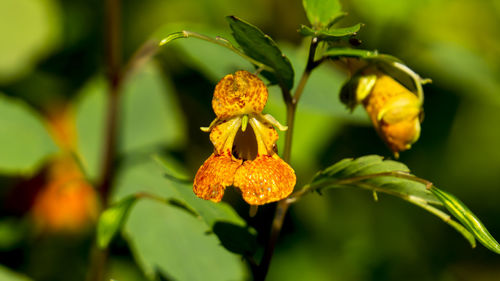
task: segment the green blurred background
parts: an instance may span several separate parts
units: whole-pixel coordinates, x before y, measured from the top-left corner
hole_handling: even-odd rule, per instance
[[[341,2],[349,15],[340,25],[365,23],[359,34],[364,49],[373,49],[398,57],[423,77],[432,79],[433,83],[425,86],[425,116],[420,140],[400,158],[414,173],[461,198],[486,225],[494,237],[500,238],[500,66],[500,1],[430,0],[393,1],[385,0],[353,0]],[[269,280],[435,280],[450,281],[473,280],[500,280],[500,257],[481,246],[474,249],[454,230],[429,213],[398,199],[381,194],[377,203],[368,192],[353,190],[331,190],[321,195],[310,195],[291,208],[271,266]],[[103,91],[105,24],[103,0],[0,0],[0,93],[23,100],[45,116],[57,102],[70,101],[77,107],[78,140],[84,150],[96,144],[86,140],[89,134],[99,134],[99,130],[85,131],[87,122],[98,115],[98,93]],[[212,91],[216,82],[224,75],[242,68],[252,70],[251,65],[224,49],[196,39],[181,39],[166,47],[131,80],[124,92],[131,92],[124,100],[126,114],[122,122],[128,124],[121,134],[120,153],[122,160],[134,163],[144,161],[153,153],[160,153],[192,176],[213,149],[207,136],[198,129],[207,126],[215,116],[211,108]],[[222,0],[146,0],[140,1],[122,0],[122,45],[124,62],[151,35],[186,29],[210,35],[230,36],[224,16],[235,15],[254,24],[275,39],[294,65],[296,76],[300,77],[307,55],[306,44],[296,31],[300,24],[307,24],[301,1],[275,0],[236,1]],[[392,155],[377,136],[361,108],[351,114],[339,103],[338,92],[347,75],[339,66],[327,63],[312,74],[299,108],[291,163],[298,175],[298,185],[306,183],[317,170],[346,157],[357,157],[368,154]],[[22,232],[28,227],[22,218],[29,208],[28,192],[11,195],[32,176],[1,175],[0,264],[38,280],[84,280],[91,240],[89,233],[78,236],[33,236]],[[145,280],[124,241],[120,239],[113,244],[109,275],[121,281]],[[273,206],[262,207],[255,218],[248,218],[247,206],[230,193],[228,199],[259,233],[258,240],[262,243],[267,237]],[[269,102],[265,110],[284,123],[284,109],[279,90],[272,86]],[[87,165],[96,167],[97,155],[87,157]],[[89,168],[90,177],[98,173]]]

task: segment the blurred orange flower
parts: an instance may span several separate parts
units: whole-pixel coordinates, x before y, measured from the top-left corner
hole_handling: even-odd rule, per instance
[[[234,74],[227,75],[216,85],[212,105],[217,117],[210,126],[201,130],[210,132],[210,139],[214,146],[214,152],[199,169],[195,177],[193,190],[198,197],[218,203],[222,198],[226,187],[232,185],[240,189],[244,200],[251,205],[260,205],[280,200],[287,197],[293,190],[296,182],[296,177],[293,169],[276,154],[276,143],[278,135],[273,125],[282,130],[288,129],[279,123],[270,115],[263,115],[262,111],[267,101],[268,93],[266,86],[258,77],[246,71],[238,71]]]
[[[82,230],[96,221],[98,215],[99,205],[96,193],[94,189],[85,179],[78,166],[71,157],[63,158],[54,161],[50,166],[48,172],[48,180],[40,192],[35,199],[32,209],[32,216],[36,224],[45,231],[54,232],[77,232]]]
[[[54,139],[61,149],[61,154],[49,163],[46,182],[42,187],[35,199],[31,210],[31,214],[35,222],[43,231],[54,232],[78,232],[93,224],[97,220],[99,209],[99,203],[97,194],[95,190],[87,181],[75,159],[72,155],[76,146],[76,134],[74,117],[72,109],[69,105],[59,105],[48,112],[48,125]]]

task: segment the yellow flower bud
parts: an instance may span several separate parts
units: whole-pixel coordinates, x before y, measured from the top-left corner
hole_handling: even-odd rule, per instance
[[[398,152],[409,149],[418,139],[420,134],[420,118],[422,111],[422,102],[417,96],[391,77],[384,74],[378,74],[375,82],[368,95],[361,100],[375,128],[381,137],[398,158]]]

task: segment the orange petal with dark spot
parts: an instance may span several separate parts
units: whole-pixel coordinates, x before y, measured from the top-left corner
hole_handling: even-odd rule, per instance
[[[211,200],[218,203],[222,198],[226,187],[232,185],[234,176],[236,171],[241,165],[242,160],[233,160],[230,155],[220,155],[212,154],[199,169],[195,177],[193,188],[194,193],[199,197],[206,200]]]
[[[239,187],[246,202],[252,205],[260,205],[280,200],[285,198],[292,192],[296,182],[296,177],[293,169],[275,154],[273,155],[262,155],[251,161],[245,161],[241,167],[236,172],[234,179],[234,186]]]
[[[254,75],[246,71],[238,71],[234,74],[227,74],[216,86],[212,102],[212,106],[217,117],[221,118],[225,118],[229,116],[248,114],[255,113],[261,113],[267,101],[268,95],[267,88],[261,79]]]

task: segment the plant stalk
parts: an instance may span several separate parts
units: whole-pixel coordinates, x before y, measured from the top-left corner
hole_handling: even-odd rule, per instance
[[[285,143],[283,155],[283,160],[288,163],[290,163],[291,157],[291,152],[295,118],[297,106],[306,84],[311,73],[321,62],[319,61],[315,61],[315,55],[318,44],[318,40],[315,36],[311,42],[306,66],[298,85],[293,96],[290,93],[285,87],[281,86],[281,88],[287,112],[287,123],[288,129],[285,135]],[[286,214],[290,205],[290,200],[284,199],[277,203],[275,214],[273,220],[267,247],[265,249],[263,257],[259,266],[255,280],[261,281],[265,279],[267,275],[274,252],[278,238],[280,234]]]
[[[118,116],[119,100],[122,80],[121,75],[121,0],[106,0],[105,5],[105,27],[106,31],[105,36],[105,63],[107,68],[108,90],[108,100],[106,122],[106,134],[103,152],[102,164],[97,186],[103,209],[105,209],[108,203],[109,196],[115,175],[114,164],[116,153],[116,147],[118,123]],[[103,250],[98,248],[94,241],[91,253],[90,268],[87,276],[87,280],[92,281],[103,281],[106,273],[108,257],[108,250]]]

